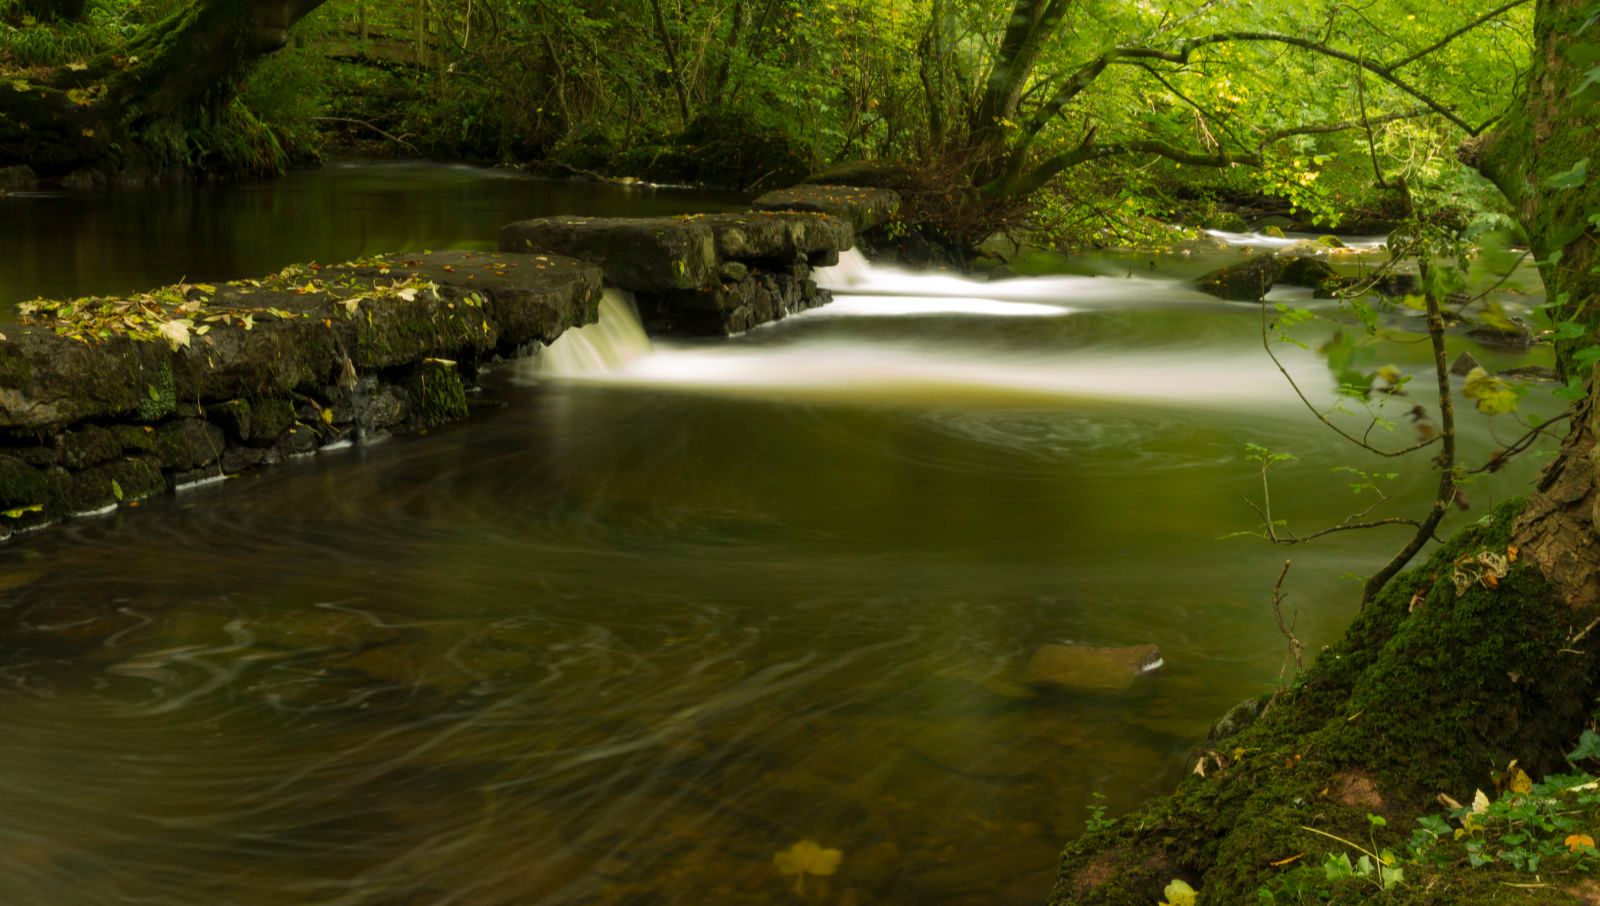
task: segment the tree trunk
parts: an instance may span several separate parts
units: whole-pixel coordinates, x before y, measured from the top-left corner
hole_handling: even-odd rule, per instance
[[[43,176],[59,176],[84,167],[117,167],[116,156],[136,150],[141,136],[151,125],[206,105],[218,105],[231,98],[238,80],[257,59],[286,45],[289,27],[327,0],[199,0],[151,26],[122,49],[92,61],[85,71],[59,71],[52,80],[0,88],[0,166],[28,164]]]
[[[969,117],[968,128],[969,153],[973,158],[973,183],[980,186],[998,176],[1009,132],[1014,128],[1020,101],[1037,64],[1042,49],[1060,25],[1069,5],[1067,0],[1015,0],[1007,26],[985,81],[984,91]]]
[[[1512,203],[1532,242],[1551,300],[1562,304],[1554,313],[1557,320],[1573,316],[1591,328],[1589,337],[1558,344],[1562,372],[1572,366],[1571,353],[1596,339],[1594,328],[1600,325],[1600,308],[1592,302],[1600,292],[1600,277],[1595,274],[1597,238],[1588,216],[1600,213],[1600,178],[1578,178],[1574,168],[1589,160],[1588,174],[1600,175],[1600,156],[1594,153],[1596,137],[1600,137],[1600,85],[1584,82],[1600,48],[1600,23],[1591,20],[1597,13],[1593,3],[1585,0],[1540,0],[1536,15],[1535,51],[1525,104],[1518,105],[1485,140],[1465,146],[1462,158],[1488,176]],[[1551,179],[1563,186],[1565,174],[1578,184],[1568,188],[1552,187]]]

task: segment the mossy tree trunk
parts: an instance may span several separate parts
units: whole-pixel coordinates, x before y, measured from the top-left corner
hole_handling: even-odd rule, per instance
[[[1586,81],[1600,59],[1600,11],[1591,0],[1540,0],[1536,13],[1535,47],[1525,103],[1515,105],[1498,127],[1481,142],[1466,145],[1462,158],[1488,176],[1512,203],[1531,240],[1551,299],[1562,304],[1557,314],[1576,317],[1592,328],[1590,338],[1560,344],[1562,368],[1570,367],[1572,351],[1595,340],[1594,328],[1600,327],[1600,308],[1593,301],[1600,292],[1600,277],[1592,272],[1599,262],[1597,232],[1589,217],[1600,213],[1600,180],[1586,174],[1600,175],[1600,155],[1594,152],[1600,133],[1600,86]]]
[[[91,61],[85,69],[65,69],[35,83],[19,80],[0,84],[0,167],[26,163],[45,176],[59,176],[84,167],[116,169],[122,156],[139,147],[141,137],[160,121],[180,119],[188,112],[208,106],[214,107],[231,99],[239,79],[257,59],[284,46],[291,26],[327,0],[197,0],[147,29],[125,47]]]
[[[1388,817],[1378,845],[1401,848],[1417,816],[1439,813],[1438,793],[1466,802],[1514,758],[1533,774],[1568,770],[1564,756],[1591,715],[1600,686],[1600,632],[1586,631],[1600,612],[1600,384],[1591,374],[1588,398],[1577,407],[1562,453],[1548,465],[1527,502],[1502,507],[1493,518],[1461,532],[1427,562],[1390,582],[1364,609],[1341,642],[1325,651],[1301,683],[1241,734],[1206,742],[1177,791],[1070,845],[1064,853],[1051,904],[1152,904],[1170,880],[1180,878],[1200,889],[1202,903],[1247,904],[1298,864],[1320,864],[1325,854],[1358,854],[1307,827],[1367,845],[1371,812]],[[1489,139],[1464,149],[1464,158],[1483,169],[1511,199],[1542,261],[1550,296],[1586,325],[1600,324],[1593,214],[1600,212],[1597,184],[1571,175],[1595,147],[1599,86],[1584,85],[1600,44],[1600,12],[1590,0],[1539,0],[1536,54],[1525,99]],[[1419,875],[1385,900],[1398,903],[1592,903],[1558,881],[1539,888],[1513,888],[1484,873],[1440,873]],[[1504,578],[1484,580],[1483,554],[1514,560]],[[1336,902],[1359,902],[1374,890],[1354,881],[1336,893]],[[1562,353],[1567,367],[1578,368],[1569,348]]]

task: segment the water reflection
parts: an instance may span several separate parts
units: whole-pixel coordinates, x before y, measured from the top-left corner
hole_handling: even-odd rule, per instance
[[[741,209],[743,196],[708,191],[545,180],[512,171],[407,162],[375,164],[334,163],[267,182],[241,182],[212,187],[175,186],[145,191],[0,194],[0,248],[5,250],[6,266],[0,269],[0,321],[12,318],[12,303],[40,296],[64,297],[140,291],[180,280],[213,281],[258,276],[301,261],[335,262],[381,252],[494,247],[499,227],[516,219],[557,214],[640,216]]]

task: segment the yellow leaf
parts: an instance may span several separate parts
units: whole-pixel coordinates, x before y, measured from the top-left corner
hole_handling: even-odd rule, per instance
[[[18,519],[27,513],[36,512],[42,512],[44,508],[43,503],[15,508],[1,512],[0,515],[13,519]]]
[[[96,134],[94,129],[86,128],[82,130],[82,135],[87,138],[94,138]]]
[[[842,851],[830,848],[823,848],[817,842],[808,839],[800,841],[789,848],[774,854],[773,861],[780,873],[786,876],[806,875],[829,876],[836,872],[842,858]]]
[[[1595,839],[1586,834],[1572,834],[1565,839],[1565,843],[1570,851],[1575,852],[1584,847],[1594,848],[1595,844]]]
[[[327,424],[332,425],[334,421],[334,413],[332,409],[328,408],[321,409],[321,419]]]
[[[1475,791],[1472,806],[1472,813],[1478,815],[1486,813],[1489,807],[1490,802],[1486,794],[1481,789]]]
[[[1293,863],[1303,858],[1307,853],[1301,853],[1281,860],[1270,862],[1271,867],[1282,867]]]
[[[1519,767],[1513,765],[1509,773],[1509,787],[1513,792],[1525,794],[1531,792],[1533,784],[1528,774]]]
[[[1198,893],[1185,882],[1175,878],[1164,890],[1164,899],[1159,906],[1194,906]]]

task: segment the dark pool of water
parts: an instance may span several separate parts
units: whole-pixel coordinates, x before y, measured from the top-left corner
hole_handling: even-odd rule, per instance
[[[295,262],[336,262],[378,252],[455,248],[493,248],[500,226],[517,219],[562,214],[645,216],[737,209],[744,199],[734,193],[537,179],[515,171],[409,163],[336,163],[271,181],[234,183],[215,187],[183,186],[113,193],[31,193],[0,195],[0,244],[6,262],[0,269],[0,308],[8,318],[13,303],[36,297],[68,297],[136,291],[179,281],[213,281],[266,274]]]
[[[615,373],[553,375],[534,366],[496,372],[472,421],[430,434],[339,452],[58,529],[0,549],[0,902],[47,906],[258,904],[1005,904],[1043,901],[1060,850],[1102,800],[1114,815],[1173,786],[1212,719],[1277,680],[1285,649],[1266,602],[1286,552],[1230,535],[1256,521],[1242,498],[1260,493],[1246,442],[1297,453],[1280,471],[1277,514],[1308,528],[1351,513],[1350,477],[1332,468],[1359,460],[1310,420],[1260,353],[1257,309],[1195,300],[1175,283],[1105,280],[1034,300],[1072,312],[931,313],[912,289],[793,319],[729,342],[656,348]],[[83,235],[65,225],[32,247],[73,265],[72,293],[199,274],[239,275],[298,259],[442,244],[526,213],[493,198],[525,183],[441,168],[346,171],[313,191],[296,182],[191,195],[192,224],[140,243],[129,198],[78,199]],[[1395,535],[1353,534],[1294,552],[1290,605],[1309,651],[1337,637],[1356,608],[1356,582],[1399,543]],[[1019,683],[1029,652],[1051,641],[1161,645],[1167,666],[1121,692],[1036,692]],[[842,852],[835,874],[796,881],[773,858],[803,840]],[[1471,487],[1472,517],[1525,486],[1532,460]],[[1373,355],[1418,370],[1428,356],[1398,320]],[[1481,458],[1509,426],[1465,412],[1463,447]],[[1420,463],[1389,485],[1400,507],[1419,507],[1434,481]],[[1314,358],[1285,355],[1317,396],[1329,381]],[[724,198],[658,195],[651,209],[720,205]],[[1495,364],[1525,360],[1452,339]],[[55,292],[8,275],[7,292]],[[93,248],[122,255],[98,274]],[[463,198],[453,215],[427,199]],[[611,198],[579,211],[618,211]]]

